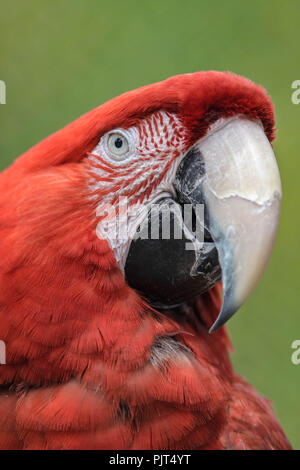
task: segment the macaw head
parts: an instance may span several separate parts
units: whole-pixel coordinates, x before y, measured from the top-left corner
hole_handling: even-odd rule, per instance
[[[47,174],[47,185],[54,187],[54,167],[60,171],[55,173],[57,211],[64,204],[78,214],[78,206],[82,209],[76,223],[80,228],[76,245],[93,231],[104,246],[109,246],[114,261],[123,273],[127,284],[134,289],[155,308],[162,309],[176,306],[207,291],[222,280],[223,290],[223,306],[211,331],[223,325],[244,302],[255,286],[262,274],[271,252],[279,220],[281,192],[280,176],[271,145],[274,135],[273,105],[264,90],[248,80],[230,73],[200,72],[175,77],[125,94],[102,105],[47,139],[20,158],[14,166],[14,171]],[[58,194],[66,181],[70,192],[60,202]],[[73,231],[70,224],[62,225],[65,232]]]

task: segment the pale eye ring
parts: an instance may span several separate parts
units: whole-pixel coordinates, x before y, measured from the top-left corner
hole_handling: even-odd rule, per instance
[[[128,151],[129,150],[129,146],[127,138],[122,134],[117,132],[113,133],[111,133],[108,137],[107,145],[109,150],[112,154],[113,155],[117,157],[121,157],[125,155]]]

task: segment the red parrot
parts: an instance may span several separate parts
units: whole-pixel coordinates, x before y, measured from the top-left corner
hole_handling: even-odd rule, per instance
[[[0,449],[289,449],[290,445],[272,411],[270,403],[234,372],[229,356],[231,346],[224,323],[240,307],[259,280],[272,249],[279,218],[281,191],[280,177],[271,144],[274,137],[273,105],[263,88],[240,76],[212,71],[182,75],[126,93],[94,109],[23,154],[0,176],[0,337],[6,349],[6,361],[0,368]]]

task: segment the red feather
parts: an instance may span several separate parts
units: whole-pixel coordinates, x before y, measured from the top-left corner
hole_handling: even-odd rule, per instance
[[[5,449],[252,449],[289,449],[289,445],[267,402],[233,372],[229,357],[230,343],[224,328],[212,335],[207,332],[220,310],[220,287],[215,288],[189,304],[185,323],[177,321],[172,311],[162,315],[150,308],[140,296],[127,286],[108,243],[96,237],[95,205],[86,197],[87,167],[85,157],[95,146],[103,133],[118,126],[129,127],[152,112],[162,110],[178,114],[189,131],[189,145],[204,134],[210,124],[220,117],[240,113],[261,119],[268,137],[272,141],[274,134],[273,106],[263,90],[246,79],[227,73],[203,72],[180,76],[127,93],[97,108],[29,150],[0,176],[0,338],[7,344],[7,365],[0,366],[0,448]],[[163,344],[179,349],[175,355],[166,355],[163,360],[158,353]]]

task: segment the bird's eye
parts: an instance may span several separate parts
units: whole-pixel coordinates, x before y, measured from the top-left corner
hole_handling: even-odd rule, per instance
[[[127,141],[126,137],[119,133],[114,133],[109,135],[108,140],[108,144],[107,144],[109,149],[112,154],[118,157],[120,157],[127,153],[129,149],[128,141]]]

